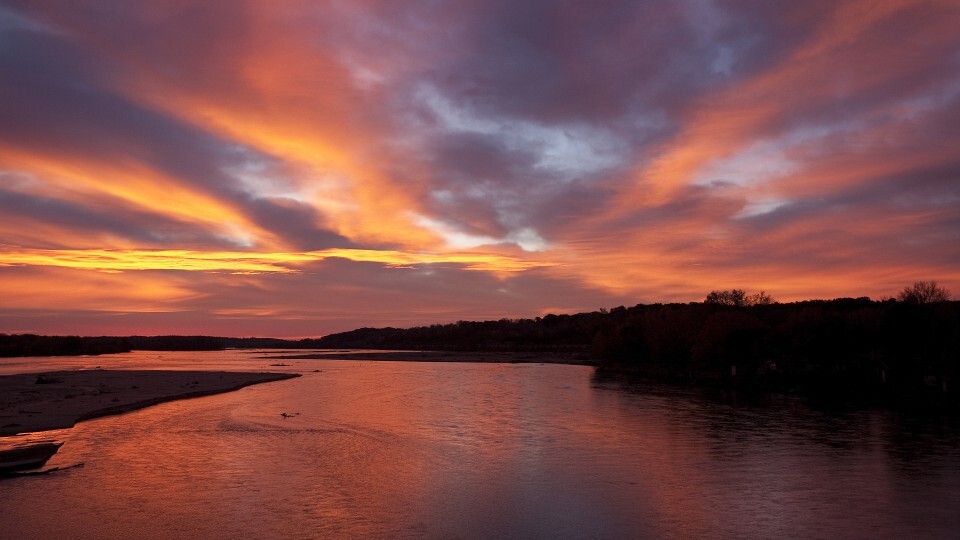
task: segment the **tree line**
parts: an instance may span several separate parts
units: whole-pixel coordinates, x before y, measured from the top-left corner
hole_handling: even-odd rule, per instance
[[[702,302],[624,306],[587,313],[480,322],[460,321],[455,323],[407,328],[363,328],[320,338],[320,346],[330,348],[409,349],[468,351],[588,351],[601,370],[700,384],[736,384],[777,390],[852,393],[934,394],[958,396],[960,356],[960,302],[950,301],[950,292],[933,282],[918,282],[903,289],[895,298],[874,301],[866,297],[779,303],[765,292],[750,294],[738,289],[711,291]]]
[[[95,337],[67,336],[46,336],[34,334],[0,334],[0,357],[59,356],[93,355],[129,352],[133,350],[178,351],[198,351],[221,350],[229,348],[247,349],[260,348],[280,348],[299,349],[316,348],[320,342],[314,339],[290,340],[271,338],[243,338],[204,336],[200,335],[192,336],[169,335],[165,336],[131,336],[119,337],[103,336]]]
[[[55,356],[94,355],[127,352],[132,350],[130,344],[125,338],[119,337],[45,336],[33,334],[0,334],[0,357]]]
[[[934,392],[958,396],[960,356],[960,301],[950,301],[950,292],[935,282],[923,281],[904,288],[893,298],[875,301],[865,297],[779,303],[763,291],[751,295],[740,289],[711,291],[702,302],[639,305],[572,314],[549,314],[542,317],[488,321],[466,321],[409,328],[362,328],[313,339],[293,340],[199,336],[78,337],[74,336],[0,335],[0,356],[100,354],[133,350],[214,350],[228,348],[313,348],[541,352],[578,352],[589,356],[602,371],[631,373],[656,378],[697,383],[728,382],[785,390],[810,389],[837,391],[891,389],[901,393]]]

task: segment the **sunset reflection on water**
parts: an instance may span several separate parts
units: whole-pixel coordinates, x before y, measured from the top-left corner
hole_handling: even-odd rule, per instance
[[[304,372],[300,379],[254,386],[233,393],[168,403],[120,416],[77,424],[49,466],[85,463],[85,467],[43,477],[0,482],[1,538],[175,538],[189,536],[212,538],[318,538],[341,537],[514,538],[949,537],[960,528],[960,519],[950,509],[960,507],[960,458],[955,454],[960,431],[955,422],[907,418],[889,413],[818,411],[790,397],[753,401],[661,386],[645,386],[593,377],[591,367],[556,365],[377,362],[359,361],[305,361],[286,368]],[[234,353],[190,353],[214,366],[252,361],[249,355]]]

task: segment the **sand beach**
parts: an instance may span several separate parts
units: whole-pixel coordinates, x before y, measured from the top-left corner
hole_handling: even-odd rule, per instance
[[[246,386],[298,377],[298,374],[193,371],[125,370],[107,370],[95,369],[0,376],[0,437],[19,433],[68,428],[83,420],[130,411],[172,400],[198,397],[237,390]]]

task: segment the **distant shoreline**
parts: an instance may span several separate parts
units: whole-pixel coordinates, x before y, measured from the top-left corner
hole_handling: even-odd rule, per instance
[[[383,361],[429,362],[516,363],[543,363],[573,365],[595,366],[596,364],[587,354],[566,352],[517,352],[505,351],[501,352],[483,351],[359,351],[355,352],[341,352],[271,355],[260,356],[259,358],[273,360],[360,360]]]
[[[165,402],[206,396],[238,390],[247,386],[299,377],[299,374],[190,371],[114,370],[94,369],[0,376],[0,437],[30,432],[69,428],[82,421],[105,416],[125,413]]]

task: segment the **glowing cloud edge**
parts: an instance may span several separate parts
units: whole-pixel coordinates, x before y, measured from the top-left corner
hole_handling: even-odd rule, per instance
[[[316,251],[263,253],[219,251],[211,252],[184,250],[108,250],[104,249],[62,250],[24,249],[0,252],[0,266],[52,266],[109,272],[160,270],[245,273],[294,273],[299,271],[297,266],[333,258],[339,258],[359,262],[380,263],[388,267],[401,268],[419,265],[451,264],[462,266],[464,270],[498,273],[510,273],[521,272],[535,268],[557,266],[557,263],[524,260],[503,255],[484,253],[421,253],[386,250],[338,249]]]

